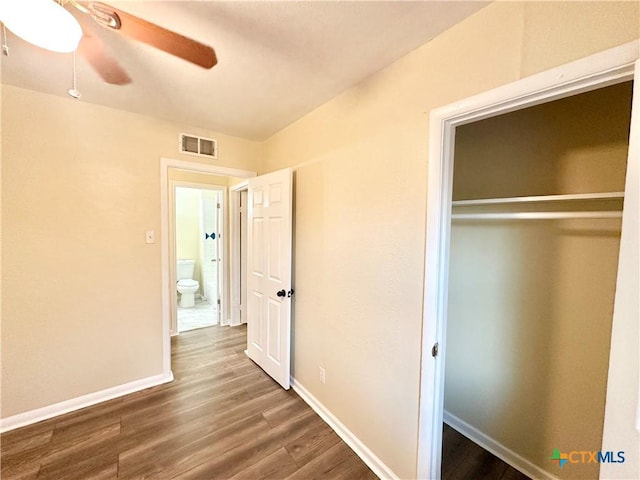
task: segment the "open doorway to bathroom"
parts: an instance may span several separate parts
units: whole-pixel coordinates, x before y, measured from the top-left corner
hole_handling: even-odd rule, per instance
[[[235,333],[246,336],[246,327],[232,321],[230,312],[233,305],[230,293],[231,286],[240,282],[238,275],[231,274],[236,264],[230,251],[237,252],[236,248],[231,247],[235,224],[231,220],[233,216],[234,195],[230,197],[227,192],[237,192],[245,184],[247,179],[256,176],[256,172],[166,158],[160,158],[161,230],[160,235],[162,267],[162,312],[163,334],[162,340],[163,374],[172,375],[172,363],[171,358],[172,344],[179,340],[171,337],[179,336],[177,313],[179,297],[177,289],[177,262],[175,238],[176,227],[175,210],[175,188],[180,187],[190,187],[200,189],[214,189],[223,192],[220,221],[223,225],[219,233],[219,246],[222,250],[218,264],[218,271],[222,278],[217,285],[220,295],[219,324],[184,333],[185,337],[202,335],[210,340],[209,345],[214,349],[216,333],[235,329],[230,327],[239,327]]]
[[[223,232],[225,223],[224,212],[225,187],[197,184],[187,184],[175,182],[174,187],[174,216],[175,220],[174,227],[176,270],[176,320],[178,333],[221,324],[223,310],[222,303],[224,288],[224,253]]]

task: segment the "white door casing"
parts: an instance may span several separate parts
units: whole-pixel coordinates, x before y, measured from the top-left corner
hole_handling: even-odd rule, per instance
[[[247,309],[246,305],[247,301],[247,244],[247,210],[248,192],[246,190],[240,192],[240,231],[240,277],[241,281],[239,295],[240,323],[245,324],[247,323]]]
[[[442,433],[444,385],[444,359],[446,355],[446,332],[449,240],[455,128],[464,124],[629,80],[634,78],[634,65],[639,56],[639,43],[635,41],[561,66],[431,111],[430,119],[428,190],[426,233],[423,322],[418,441],[417,477],[421,479],[440,479],[441,473]],[[609,404],[609,391],[612,387],[612,372],[616,372],[613,378],[624,377],[624,362],[614,363],[614,338],[612,338],[607,404]],[[613,432],[617,428],[610,419],[612,410],[608,405],[605,414],[605,435],[609,427]],[[623,217],[623,231],[629,231],[629,217],[626,199]],[[617,288],[620,289],[621,278],[627,288],[632,275],[621,277],[619,271]],[[625,198],[638,185],[627,181]],[[613,330],[622,323],[619,315],[613,314]],[[631,254],[623,252],[621,247],[620,265],[623,261],[623,253],[632,264]],[[636,397],[634,406],[640,419],[640,403]],[[437,342],[440,351],[433,358],[431,352]],[[638,168],[628,165],[627,176]],[[630,302],[626,302],[629,310],[638,309]],[[632,128],[631,137],[636,134],[637,126]],[[629,162],[638,162],[637,158],[631,159],[631,148]],[[616,309],[619,303],[616,293]],[[636,232],[630,237],[638,237]]]
[[[286,390],[290,388],[291,298],[293,292],[291,282],[292,242],[292,169],[286,169],[250,179],[248,189],[247,235],[248,239],[247,252],[247,319],[247,355]]]
[[[230,246],[230,300],[231,304],[230,313],[230,325],[247,324],[246,318],[247,266],[247,224],[246,213],[247,209],[248,181],[245,181],[231,187],[229,194],[230,230],[228,235]]]

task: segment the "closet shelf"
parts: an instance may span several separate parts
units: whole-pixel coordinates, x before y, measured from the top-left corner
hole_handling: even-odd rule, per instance
[[[465,200],[452,201],[452,206],[472,206],[504,204],[523,203],[546,202],[577,201],[593,200],[624,199],[624,192],[603,192],[601,193],[568,194],[531,196],[496,198]]]
[[[618,219],[622,218],[622,211],[569,211],[567,212],[519,212],[497,213],[457,213],[452,214],[452,220],[542,220],[565,219]]]

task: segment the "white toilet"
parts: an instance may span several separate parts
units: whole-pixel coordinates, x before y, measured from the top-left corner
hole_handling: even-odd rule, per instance
[[[195,306],[195,300],[194,295],[199,289],[199,282],[193,279],[195,268],[195,261],[191,259],[177,260],[177,277],[178,281],[177,286],[177,291],[181,294],[180,296],[179,305],[184,308],[189,308]]]

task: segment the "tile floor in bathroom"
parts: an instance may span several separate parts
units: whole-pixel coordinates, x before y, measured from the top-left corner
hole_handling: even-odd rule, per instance
[[[210,326],[217,324],[217,310],[215,305],[211,305],[207,301],[196,297],[195,306],[191,308],[183,308],[178,305],[177,311],[178,327],[178,331],[182,332]]]

